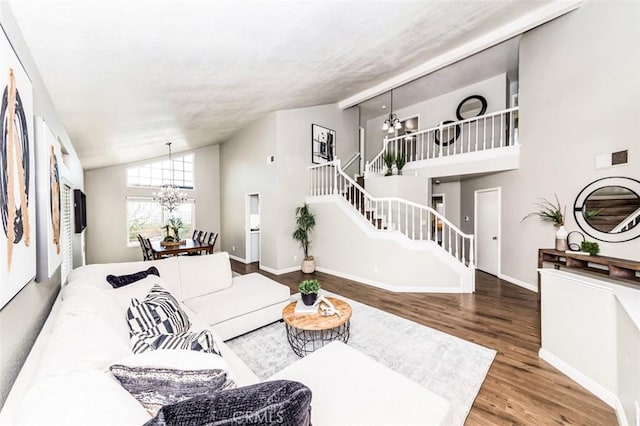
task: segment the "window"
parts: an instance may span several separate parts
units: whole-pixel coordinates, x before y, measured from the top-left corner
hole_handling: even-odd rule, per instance
[[[134,246],[138,245],[137,234],[141,235],[148,238],[164,238],[166,232],[162,227],[166,225],[169,218],[181,218],[185,227],[181,232],[181,237],[187,236],[191,236],[195,225],[195,201],[191,200],[177,207],[173,212],[169,213],[151,198],[143,197],[127,197],[127,241],[128,245]]]
[[[189,154],[179,157],[173,157],[171,162],[168,159],[135,167],[127,168],[127,186],[134,186],[159,187],[165,184],[170,184],[172,181],[172,170],[173,170],[173,182],[177,187],[185,189],[194,189],[194,174],[193,170],[194,164],[194,154]],[[173,162],[173,168],[170,163]]]

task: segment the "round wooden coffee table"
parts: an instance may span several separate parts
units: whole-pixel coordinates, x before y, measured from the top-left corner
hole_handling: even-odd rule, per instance
[[[322,347],[332,341],[339,340],[345,343],[349,340],[350,334],[350,320],[352,312],[350,305],[343,301],[332,297],[327,297],[333,304],[340,315],[323,316],[319,313],[308,314],[304,313],[294,313],[296,302],[292,302],[283,309],[282,316],[286,326],[287,333],[287,337],[292,349],[298,356],[302,357]]]

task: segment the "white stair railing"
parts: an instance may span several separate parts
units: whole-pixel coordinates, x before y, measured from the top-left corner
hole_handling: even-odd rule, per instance
[[[640,208],[629,215],[625,220],[620,223],[609,232],[614,233],[618,233],[623,232],[629,230],[638,225],[640,225]]]
[[[439,213],[430,207],[395,197],[374,197],[368,193],[350,177],[342,171],[339,160],[309,167],[310,173],[310,196],[341,195],[363,216],[375,227],[382,232],[400,232],[408,238],[417,241],[434,241],[463,264],[473,267],[475,261],[474,256],[474,236],[464,233]]]
[[[412,162],[501,148],[518,144],[517,131],[513,128],[519,107],[513,107],[501,111],[446,124],[442,122],[437,126],[406,135],[384,139],[382,150],[370,161],[365,165],[365,173],[370,174],[384,174],[386,170],[384,159],[385,153],[390,152],[394,155],[400,154],[404,155],[407,163]]]

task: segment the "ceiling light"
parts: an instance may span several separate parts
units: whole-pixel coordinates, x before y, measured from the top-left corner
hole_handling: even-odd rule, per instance
[[[389,133],[394,133],[394,130],[398,130],[402,129],[402,124],[395,113],[393,113],[393,90],[389,93],[391,94],[390,111],[388,118],[384,122],[382,128],[383,131],[387,131]]]
[[[171,212],[177,207],[187,201],[186,195],[178,189],[174,183],[174,167],[171,155],[171,142],[167,142],[166,144],[169,150],[169,161],[171,168],[171,183],[163,184],[158,192],[153,194],[153,200],[159,203],[163,208],[169,212]]]

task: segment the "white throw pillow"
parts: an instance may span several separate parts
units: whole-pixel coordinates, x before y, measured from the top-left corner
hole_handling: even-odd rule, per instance
[[[181,286],[182,300],[186,300],[225,289],[231,287],[232,283],[232,273],[228,253],[223,252],[213,254],[200,256],[182,256],[179,261],[181,280]]]
[[[62,425],[66,426],[83,425],[141,425],[148,421],[151,417],[147,411],[108,373],[100,371],[87,371],[42,380],[34,384],[27,393],[23,400],[20,412],[14,424],[23,425]]]

